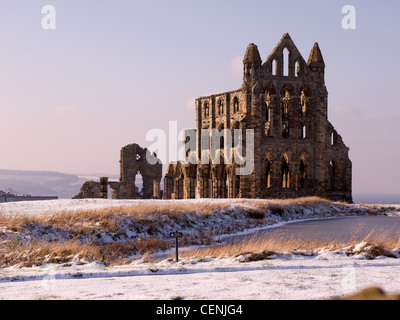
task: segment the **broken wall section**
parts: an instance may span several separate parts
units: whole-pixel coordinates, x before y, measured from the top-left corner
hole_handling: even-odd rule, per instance
[[[90,181],[86,182],[82,185],[80,193],[72,199],[97,198],[108,199],[108,187],[111,187],[111,195],[112,199],[156,199],[161,198],[160,184],[162,176],[162,164],[160,159],[158,159],[156,154],[151,152],[145,148],[141,148],[138,144],[131,144],[122,148],[121,152],[120,169],[120,181],[109,181],[107,177],[100,178],[100,182]],[[137,179],[140,174],[142,177],[142,189],[140,190]]]

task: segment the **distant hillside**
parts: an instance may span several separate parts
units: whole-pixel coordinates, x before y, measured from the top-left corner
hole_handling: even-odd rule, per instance
[[[28,194],[38,196],[57,196],[60,198],[71,198],[79,192],[82,184],[86,181],[91,180],[95,180],[103,174],[77,175],[45,171],[30,171],[8,170],[4,170],[0,169],[0,190],[12,189],[19,194]],[[118,180],[118,177],[110,176],[110,179]]]

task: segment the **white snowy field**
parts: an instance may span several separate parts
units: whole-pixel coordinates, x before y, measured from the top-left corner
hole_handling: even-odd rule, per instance
[[[50,264],[44,263],[40,266],[27,268],[15,267],[0,268],[0,299],[9,300],[66,299],[101,300],[138,300],[174,299],[219,300],[258,300],[329,299],[333,297],[348,295],[367,287],[378,286],[388,293],[400,293],[400,249],[394,247],[392,253],[396,258],[379,256],[372,260],[367,259],[367,255],[352,248],[354,254],[349,255],[346,249],[331,251],[322,248],[313,252],[301,250],[281,253],[262,261],[243,262],[242,256],[232,257],[182,258],[178,263],[169,258],[153,264],[144,259],[140,259],[128,264],[119,266],[108,266],[101,263],[83,263],[79,261],[68,263]],[[145,202],[138,200],[117,201],[103,200],[60,200],[56,201],[9,203],[0,205],[0,212],[7,215],[49,215],[73,210],[92,209],[125,205],[139,205]],[[329,209],[321,207],[304,209],[301,214],[275,216],[268,214],[268,219],[278,224],[300,219],[327,217],[331,211],[339,215],[367,215],[366,206],[334,204]],[[388,206],[388,215],[398,215],[398,207]],[[250,206],[259,200],[247,201],[244,205],[242,201],[231,201],[241,205]],[[210,200],[196,200],[191,202],[193,206]],[[360,243],[357,248],[362,248],[367,243]],[[232,230],[233,233],[246,230]],[[169,249],[172,254],[175,249]]]
[[[229,204],[234,208],[251,208],[264,203],[276,204],[277,203],[286,207],[291,210],[297,209],[301,207],[305,214],[312,214],[316,217],[323,216],[328,212],[340,215],[353,214],[364,214],[367,209],[375,207],[379,209],[387,207],[389,211],[394,211],[389,209],[393,207],[396,214],[400,212],[400,205],[385,205],[353,204],[348,204],[337,202],[332,202],[327,211],[327,206],[319,203],[309,205],[302,203],[297,205],[294,201],[288,205],[284,204],[285,200],[244,199],[202,199],[180,200],[120,200],[98,199],[59,199],[59,200],[0,203],[0,212],[11,216],[20,215],[32,216],[37,215],[42,216],[51,215],[68,211],[92,210],[115,207],[128,206],[136,206],[152,204],[161,206],[166,205],[181,205],[188,204],[194,208],[199,205],[216,204]]]
[[[388,293],[400,293],[400,259],[379,257],[374,260],[368,260],[361,256],[348,257],[344,254],[322,252],[315,256],[309,257],[291,254],[281,258],[243,263],[231,258],[213,258],[205,259],[185,258],[178,262],[166,260],[153,264],[140,261],[128,265],[109,267],[99,264],[77,265],[53,265],[24,269],[0,269],[0,299],[8,300],[65,299],[102,300],[159,300],[181,299],[190,300],[286,300],[327,299],[351,294],[370,286],[378,286]]]

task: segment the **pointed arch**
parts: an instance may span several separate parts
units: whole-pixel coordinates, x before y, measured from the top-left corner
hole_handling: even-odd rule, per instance
[[[269,148],[265,151],[264,156],[264,173],[262,174],[265,174],[264,187],[265,188],[267,189],[272,188],[279,184],[279,182],[275,180],[274,179],[274,175],[275,169],[278,173],[279,171],[279,161],[277,161],[278,158],[276,153],[273,148]]]
[[[236,113],[240,111],[240,105],[239,100],[237,96],[236,95],[233,99],[233,113]]]
[[[281,114],[282,120],[283,121],[289,121],[290,107],[291,107],[292,97],[295,91],[293,87],[291,85],[287,84],[283,86],[282,87],[280,93]],[[289,127],[288,123],[285,123],[281,125],[283,125],[282,136],[285,138],[289,137]]]
[[[301,96],[301,95],[303,91],[306,96],[306,97],[310,97],[312,95],[312,91],[308,86],[304,85],[303,86],[302,85],[298,91],[297,91],[299,96]]]
[[[332,159],[329,163],[329,190],[333,191],[334,189],[335,191],[336,183],[336,177],[337,165],[337,161]]]
[[[135,175],[134,178],[134,186],[135,190],[134,191],[136,200],[137,199],[142,199],[144,195],[144,178],[142,172],[139,170],[137,170]]]
[[[266,186],[264,186],[268,189],[271,188],[271,162],[269,158],[266,158],[265,165],[266,181]]]
[[[306,139],[307,135],[307,131],[306,133],[307,129],[306,126],[304,124],[300,124],[299,133],[299,138],[302,139]]]
[[[219,140],[219,146],[220,150],[224,150],[225,142],[225,127],[224,123],[220,123],[218,127],[218,132],[220,133]]]
[[[333,131],[330,131],[329,140],[330,138],[329,142],[331,146],[334,146],[336,143],[337,138],[337,134],[335,130],[331,130]]]
[[[302,156],[300,157],[299,172],[299,185],[300,189],[304,189],[306,184],[306,162],[304,156]]]
[[[301,68],[301,64],[300,59],[297,59],[295,63],[295,72],[294,76],[296,77],[300,77],[302,74]]]
[[[220,98],[217,103],[218,116],[219,115],[223,115],[225,111],[224,108],[224,103],[222,98]]]
[[[282,50],[282,54],[283,60],[282,58],[283,63],[282,68],[283,66],[283,76],[288,76],[291,74],[290,69],[290,50],[286,47]]]
[[[275,57],[272,61],[271,68],[271,74],[274,76],[278,75],[278,66],[279,64],[277,59]]]
[[[232,123],[231,128],[232,131],[236,129],[240,129],[241,125],[240,127],[240,122],[238,121],[236,121]],[[233,132],[232,133],[233,135]]]
[[[272,95],[275,95],[277,91],[275,86],[272,82],[268,83],[265,89],[265,96],[266,94],[266,97],[268,92],[271,96],[272,99]]]
[[[307,86],[306,88],[305,86],[301,88],[299,92],[299,116],[301,117],[305,117],[307,114],[308,110],[310,106],[310,101],[311,91]]]
[[[282,137],[285,139],[289,138],[290,134],[289,129],[289,125],[286,123],[284,123],[282,127]]]
[[[205,101],[203,105],[203,116],[206,118],[210,117],[209,116],[209,106],[208,101]]]
[[[283,189],[286,189],[290,188],[290,174],[289,159],[286,153],[282,156],[281,161],[281,185]]]
[[[307,108],[307,97],[304,91],[301,91],[300,97],[299,112],[300,116],[305,117]]]
[[[231,129],[231,135],[232,149],[234,149],[239,143],[239,141],[237,141],[237,138],[235,134],[235,130],[240,130],[241,127],[239,122],[237,121],[236,121],[232,124]]]
[[[278,157],[274,149],[273,148],[269,148],[265,151],[264,155],[264,159],[267,160],[267,159],[272,163],[276,162],[278,158]]]
[[[281,87],[279,92],[281,97],[284,97],[286,94],[288,92],[290,96],[294,96],[296,95],[296,91],[294,87],[290,83],[286,82]]]
[[[309,166],[311,164],[310,161],[310,156],[308,152],[304,150],[302,150],[302,153],[301,151],[299,159],[304,161],[302,162],[304,162],[306,166]]]
[[[265,112],[265,122],[270,122],[271,116],[271,111],[272,111],[270,107],[268,106],[268,102],[264,102],[263,104]]]
[[[310,171],[311,164],[310,160],[311,161],[309,153],[307,151],[303,150],[304,151],[300,152],[300,156],[298,159],[299,170],[298,187],[300,189],[304,189],[310,186],[311,181],[310,183],[311,169]]]

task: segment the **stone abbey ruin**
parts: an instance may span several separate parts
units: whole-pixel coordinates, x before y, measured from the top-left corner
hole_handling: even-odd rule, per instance
[[[103,178],[98,182],[87,182],[77,197],[106,198],[109,185],[112,190],[112,198],[119,199],[149,198],[162,199],[219,198],[292,198],[315,195],[333,200],[352,202],[352,164],[348,155],[349,149],[328,119],[328,93],[324,81],[325,65],[319,46],[315,43],[306,62],[294,44],[290,36],[286,33],[263,64],[256,44],[249,44],[243,60],[244,73],[242,86],[237,90],[201,97],[196,100],[196,127],[187,138],[185,160],[169,164],[163,182],[163,191],[160,190],[162,171],[162,163],[157,159],[155,166],[146,161],[146,154],[152,157],[152,164],[156,156],[136,145],[127,146],[121,150],[121,177],[119,182],[109,182],[107,178]],[[252,171],[246,174],[238,174],[240,168],[245,165],[232,155],[240,148],[241,152],[252,151]],[[143,178],[143,191],[138,195],[134,178],[139,171]],[[232,138],[234,130],[242,132],[238,139]],[[247,133],[251,133],[252,140],[247,139]],[[221,133],[214,137],[211,132]],[[204,132],[209,133],[204,140]]]
[[[74,197],[74,199],[93,198],[108,198],[108,186],[111,190],[111,197],[114,199],[132,199],[141,198],[145,199],[160,198],[160,184],[162,176],[162,166],[161,162],[157,157],[155,153],[152,153],[136,144],[132,144],[122,148],[120,162],[120,181],[109,181],[107,177],[102,177],[99,182],[90,181],[86,182],[82,185],[80,193]],[[136,177],[139,173],[142,176],[143,184],[141,193],[137,186]],[[156,164],[150,164],[149,161],[151,158],[150,162]]]

